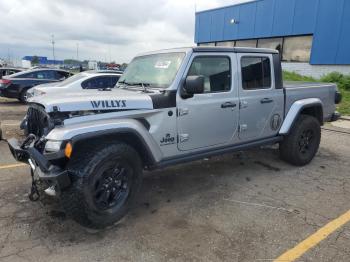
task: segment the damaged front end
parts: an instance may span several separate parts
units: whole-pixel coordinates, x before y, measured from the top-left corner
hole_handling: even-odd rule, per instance
[[[9,139],[8,144],[13,157],[18,161],[28,163],[31,168],[32,184],[29,198],[34,201],[39,199],[39,186],[45,190],[49,188],[53,188],[56,190],[64,189],[70,185],[70,180],[68,172],[65,168],[68,159],[64,151],[66,145],[69,141],[49,141],[45,139],[46,135],[57,125],[62,125],[64,118],[61,114],[60,118],[52,117],[52,113],[48,114],[42,106],[33,104],[29,107],[27,114],[22,123],[21,126],[27,136],[23,142],[20,142],[16,139]]]

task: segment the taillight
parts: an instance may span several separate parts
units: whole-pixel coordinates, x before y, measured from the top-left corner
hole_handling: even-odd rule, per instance
[[[342,94],[338,91],[336,91],[335,96],[335,104],[340,104],[342,100]]]
[[[7,79],[0,79],[0,85],[7,85],[11,84],[11,81]]]

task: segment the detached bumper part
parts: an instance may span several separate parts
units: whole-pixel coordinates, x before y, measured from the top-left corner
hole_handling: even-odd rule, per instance
[[[64,189],[71,185],[71,181],[69,176],[69,172],[67,170],[63,170],[57,167],[52,165],[49,171],[47,172],[43,172],[39,166],[35,172],[41,180],[46,181],[50,184],[57,185],[58,185],[59,189]]]
[[[13,156],[17,161],[21,162],[28,163],[28,159],[30,158],[29,152],[28,154],[27,150],[21,149],[17,139],[10,139],[6,142],[8,142],[9,148]]]
[[[25,149],[20,148],[17,139],[9,139],[8,142],[10,150],[15,159],[21,162],[28,163],[30,158],[35,165],[35,169],[34,171],[38,176],[41,180],[46,181],[51,184],[57,184],[61,190],[67,187],[72,183],[70,179],[68,170],[63,170],[59,167],[51,164],[45,156],[39,152],[36,148],[32,147]]]

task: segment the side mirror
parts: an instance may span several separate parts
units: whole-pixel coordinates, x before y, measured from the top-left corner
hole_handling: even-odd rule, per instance
[[[185,83],[183,89],[182,95],[184,98],[188,98],[193,97],[194,94],[199,94],[204,93],[204,76],[198,75],[200,76],[188,76],[185,81]]]

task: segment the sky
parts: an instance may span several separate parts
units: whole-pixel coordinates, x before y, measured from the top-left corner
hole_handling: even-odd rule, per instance
[[[35,0],[0,0],[0,15],[1,19],[0,34],[0,58],[9,58],[18,62],[25,55],[47,56],[51,60],[53,56],[51,40],[54,34],[56,59],[77,59],[84,60],[115,61],[119,63],[128,62],[138,53],[166,48],[188,46],[194,45],[194,24],[195,10],[199,11],[249,1],[251,0],[154,0],[150,1],[136,0]]]

